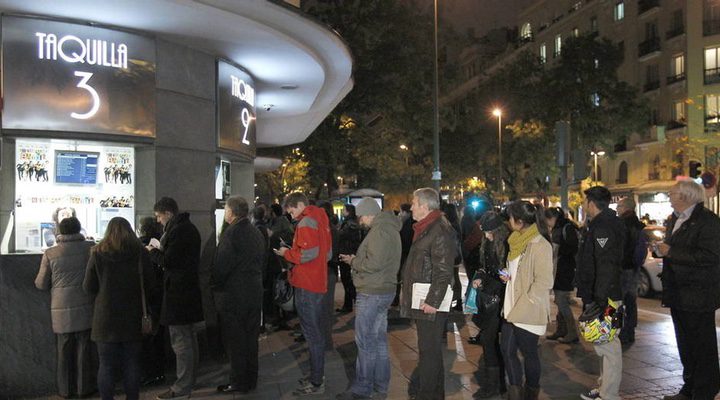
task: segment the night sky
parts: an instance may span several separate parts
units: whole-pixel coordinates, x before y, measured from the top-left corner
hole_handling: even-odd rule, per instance
[[[441,15],[441,22],[450,22],[458,33],[465,33],[468,28],[473,28],[476,36],[481,36],[485,32],[492,29],[507,26],[511,27],[517,25],[517,12],[538,0],[438,0],[439,7]]]

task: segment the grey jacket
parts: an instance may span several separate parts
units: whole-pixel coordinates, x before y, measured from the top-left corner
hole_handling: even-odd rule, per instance
[[[84,292],[82,285],[91,248],[95,243],[86,240],[82,233],[73,235],[57,235],[57,245],[48,249],[43,256],[38,274],[35,280],[36,288],[43,290],[51,289],[51,310],[52,328],[55,333],[69,333],[91,329],[93,310],[93,298]]]
[[[400,219],[391,212],[387,211],[379,214],[374,218],[368,234],[361,243],[351,264],[353,282],[358,292],[366,294],[384,294],[395,293],[397,281],[397,273],[400,267],[401,251],[401,244],[399,232],[401,227]]]

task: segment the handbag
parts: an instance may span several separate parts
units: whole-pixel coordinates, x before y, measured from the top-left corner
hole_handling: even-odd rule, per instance
[[[477,290],[470,284],[467,291],[465,301],[463,306],[465,314],[478,314],[477,299]]]
[[[142,306],[143,313],[141,321],[141,331],[143,335],[154,335],[157,331],[157,324],[155,324],[150,314],[148,313],[147,308],[145,292],[144,287],[143,270],[142,261],[142,257],[141,255],[138,262],[138,266],[141,292]]]
[[[294,308],[294,289],[288,280],[288,275],[287,271],[282,271],[276,278],[274,284],[274,294],[273,299],[275,303],[285,311],[291,312]]]

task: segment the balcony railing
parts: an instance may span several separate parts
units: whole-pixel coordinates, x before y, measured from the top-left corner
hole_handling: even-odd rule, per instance
[[[685,31],[684,26],[678,26],[680,27],[675,27],[670,30],[666,32],[666,39],[671,39],[675,37],[679,36],[685,33]]]
[[[687,126],[686,120],[682,119],[684,120],[672,120],[668,121],[666,128],[667,130],[671,130],[683,128]]]
[[[703,23],[703,35],[706,36],[720,34],[720,19],[711,19],[709,20],[704,20]]]
[[[654,81],[647,82],[645,83],[643,89],[644,87],[644,92],[646,92],[654,90],[659,89],[660,85],[660,81],[658,80]]]
[[[720,68],[713,68],[709,69],[705,69],[704,74],[704,83],[707,84],[712,84],[720,82]]]
[[[660,1],[658,0],[640,0],[638,3],[638,14],[640,15],[655,8],[660,6]]]
[[[666,82],[668,85],[682,81],[686,80],[686,75],[684,72],[672,76],[668,76],[666,80]]]
[[[638,46],[638,54],[640,58],[651,53],[656,52],[661,50],[660,37],[656,37],[645,40],[647,41],[641,42]]]

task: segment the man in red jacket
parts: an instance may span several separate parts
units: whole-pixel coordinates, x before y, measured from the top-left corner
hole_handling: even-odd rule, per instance
[[[324,314],[323,307],[323,295],[327,290],[327,262],[332,258],[332,244],[328,218],[323,208],[309,205],[307,197],[303,193],[296,192],[288,195],[285,200],[284,207],[297,222],[292,247],[281,247],[274,252],[295,266],[289,272],[289,282],[295,289],[295,304],[303,333],[308,344],[310,355],[311,373],[308,379],[300,379],[300,385],[293,393],[297,395],[314,395],[324,393],[324,361],[325,337],[322,330]]]

